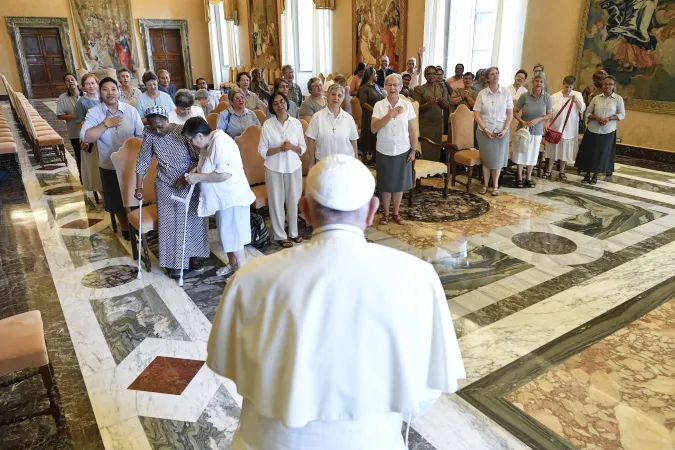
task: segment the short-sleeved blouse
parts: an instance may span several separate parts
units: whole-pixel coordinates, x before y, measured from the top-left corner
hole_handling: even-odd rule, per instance
[[[226,209],[235,206],[247,206],[255,201],[255,195],[250,188],[244,170],[239,149],[234,140],[221,130],[216,130],[209,146],[201,150],[199,160],[199,173],[227,173],[232,176],[224,181],[216,183],[206,182],[200,183],[201,188],[198,214],[201,218],[212,215],[217,211]]]
[[[120,95],[120,100],[125,103],[130,105],[135,108],[137,105],[138,99],[142,96],[142,92],[138,88],[131,86],[130,88],[129,95],[126,95],[122,89],[119,89]]]
[[[230,137],[234,138],[241,135],[248,127],[254,125],[261,126],[258,118],[256,114],[248,108],[244,108],[244,112],[240,115],[237,114],[231,106],[229,109],[220,113],[217,122],[217,128],[226,132]]]
[[[76,114],[76,106],[79,98],[79,94],[69,95],[69,92],[65,92],[59,96],[57,104],[57,115],[67,115]],[[69,139],[79,139],[79,131],[76,117],[75,119],[65,120],[68,132]]]
[[[416,117],[415,111],[412,103],[400,97],[395,107],[403,106],[404,112],[391,120],[377,132],[377,152],[389,156],[396,156],[410,150],[409,121]],[[376,104],[373,111],[373,118],[381,119],[388,113],[390,106],[389,100],[386,98]]]
[[[92,108],[100,103],[99,99],[92,100],[84,96],[79,98],[75,107],[76,121],[78,125],[84,122],[86,118],[87,112]]]
[[[546,111],[550,111],[552,106],[551,102],[551,98],[548,93],[544,92],[537,99],[532,92],[526,92],[521,95],[516,106],[521,112],[523,121],[530,121],[543,116],[546,115]],[[540,121],[532,127],[529,132],[533,135],[539,136],[543,135],[544,121]]]
[[[479,112],[485,126],[491,131],[501,131],[504,127],[507,116],[507,111],[513,109],[513,101],[510,91],[505,87],[499,86],[496,92],[492,92],[489,86],[480,91],[478,95],[473,110]]]
[[[194,150],[188,138],[182,135],[183,126],[175,125],[172,131],[163,136],[156,135],[146,126],[143,131],[143,140],[137,162],[136,173],[145,175],[154,155],[157,159],[158,167],[156,182],[171,186],[175,185],[179,178],[197,166],[198,160],[198,155]]]
[[[300,108],[299,113],[299,117],[306,116],[312,116],[316,113],[326,108],[327,106],[327,100],[328,99],[324,98],[324,104],[322,105],[317,102],[314,98],[310,97],[309,99],[304,102]]]

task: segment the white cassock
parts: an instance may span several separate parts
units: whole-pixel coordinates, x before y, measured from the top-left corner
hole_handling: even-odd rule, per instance
[[[433,266],[408,254],[380,245],[367,243],[361,230],[350,225],[330,225],[316,229],[310,243],[249,262],[231,279],[221,299],[209,341],[207,364],[215,372],[234,381],[240,394],[244,397],[240,425],[232,446],[234,450],[401,450],[405,448],[401,432],[402,420],[414,419],[426,411],[442,392],[457,391],[457,380],[466,376],[443,288]]]

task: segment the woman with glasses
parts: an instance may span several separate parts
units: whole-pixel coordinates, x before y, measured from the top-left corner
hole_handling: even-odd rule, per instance
[[[323,87],[323,83],[319,77],[313,77],[309,79],[307,86],[310,93],[310,98],[304,102],[300,108],[299,113],[300,117],[312,116],[317,112],[327,107],[327,101],[323,94],[324,92]]]
[[[444,109],[449,107],[448,94],[446,89],[438,80],[437,70],[435,66],[427,66],[424,71],[426,83],[415,88],[412,94],[412,100],[419,102],[419,129],[420,135],[427,138],[436,143],[441,143],[444,127]],[[422,143],[422,158],[427,160],[436,161],[441,161],[441,154],[439,149],[427,143]]]
[[[176,92],[175,99],[175,106],[174,110],[169,111],[169,122],[175,124],[182,125],[189,119],[193,117],[205,117],[203,111],[202,107],[195,105],[194,97],[190,91],[186,89],[181,89]]]
[[[141,95],[137,102],[136,107],[143,121],[143,123],[147,125],[147,121],[145,117],[145,111],[154,106],[160,106],[167,111],[171,111],[175,109],[175,105],[169,94],[160,90],[158,86],[158,78],[156,74],[152,72],[146,72],[141,79],[146,88],[146,92]]]
[[[229,95],[231,102],[229,109],[222,111],[219,115],[217,123],[217,128],[226,132],[230,137],[234,138],[241,135],[249,126],[254,125],[261,126],[256,114],[246,107],[246,98],[244,92],[239,88],[234,88],[230,90]]]

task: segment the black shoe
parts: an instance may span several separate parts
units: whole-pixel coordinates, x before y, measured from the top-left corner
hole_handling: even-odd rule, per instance
[[[130,231],[122,231],[121,234],[123,238],[127,241],[130,241]]]
[[[590,175],[586,175],[581,181],[582,184],[590,184],[591,180],[590,179]]]
[[[171,269],[168,274],[170,278],[175,279],[179,279],[180,277],[181,270],[179,269]],[[192,270],[190,269],[184,269],[183,271],[183,275],[184,277],[192,272]]]
[[[203,263],[201,259],[199,258],[193,257],[191,258],[190,259],[190,265],[189,263],[190,268],[196,272],[200,273],[204,271]]]

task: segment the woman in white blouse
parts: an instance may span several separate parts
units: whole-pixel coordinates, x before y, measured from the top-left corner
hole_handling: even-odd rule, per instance
[[[244,245],[251,243],[250,206],[256,199],[249,186],[244,170],[238,146],[226,133],[219,129],[213,130],[203,117],[194,117],[187,120],[183,128],[182,134],[191,140],[194,146],[200,150],[199,165],[185,177],[189,184],[201,183],[198,211],[199,217],[206,217],[215,214],[219,234],[223,248],[228,258],[228,264],[217,270],[216,275],[222,276],[232,273],[245,264],[245,256]]]
[[[499,176],[502,168],[507,166],[509,155],[510,125],[513,118],[513,102],[511,94],[508,88],[499,85],[499,69],[495,67],[487,68],[488,87],[480,91],[474,104],[474,116],[478,129],[476,134],[483,168],[483,186],[480,194],[486,194],[491,176],[493,181],[493,196],[499,195]]]
[[[287,97],[279,92],[274,92],[271,96],[268,108],[273,117],[265,121],[262,128],[262,134],[258,150],[260,155],[265,159],[265,178],[268,195],[269,210],[274,238],[282,247],[287,248],[294,246],[292,242],[300,243],[304,240],[298,233],[298,203],[302,193],[302,163],[300,157],[306,150],[306,146],[302,126],[299,120],[290,116],[287,111],[289,104]],[[285,230],[284,219],[288,222],[288,236]]]
[[[201,117],[205,119],[203,109],[199,106],[195,106],[195,100],[193,94],[188,89],[181,89],[176,92],[174,99],[175,108],[169,112],[169,122],[174,124],[183,125],[189,119],[193,117]]]
[[[588,107],[587,113],[588,127],[583,137],[574,166],[587,173],[581,183],[597,184],[597,173],[606,173],[608,178],[613,174],[616,149],[616,132],[617,122],[624,119],[626,114],[623,98],[615,93],[615,77],[607,76],[602,83],[602,94],[594,97]]]
[[[357,145],[358,135],[358,130],[353,118],[345,111],[341,107],[344,97],[344,87],[336,83],[330,86],[327,93],[328,97],[328,107],[316,113],[310,123],[306,134],[308,138],[308,149],[312,166],[326,156],[333,154],[343,154],[358,157]]]
[[[398,74],[391,74],[385,78],[385,90],[387,97],[377,102],[373,109],[371,124],[371,131],[377,134],[377,142],[376,149],[378,154],[376,160],[377,184],[383,208],[383,214],[380,220],[380,225],[387,225],[389,218],[389,206],[393,201],[393,212],[392,219],[399,225],[403,225],[404,221],[399,212],[403,192],[412,188],[412,164],[417,150],[417,138],[414,125],[415,112],[412,103],[399,96],[402,86],[402,77]]]
[[[547,161],[546,171],[543,176],[546,180],[551,178],[554,161],[559,161],[559,174],[557,178],[561,181],[567,179],[565,172],[566,162],[575,160],[579,145],[578,141],[579,121],[586,107],[581,93],[573,90],[576,80],[574,76],[570,75],[564,78],[562,90],[551,95],[552,109],[551,113],[553,120],[547,124],[547,128],[562,132],[562,137],[559,144],[545,143],[545,154]]]

